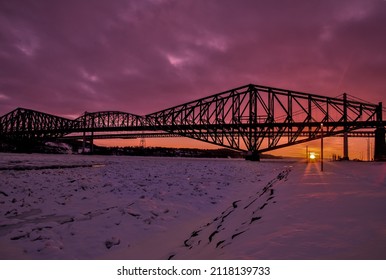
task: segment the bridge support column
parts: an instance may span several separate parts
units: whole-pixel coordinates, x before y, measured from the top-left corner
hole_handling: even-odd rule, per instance
[[[377,161],[386,161],[386,152],[385,133],[385,128],[383,127],[378,127],[375,131],[375,141],[374,156],[374,160]]]
[[[348,141],[347,124],[346,126],[347,120],[347,94],[345,93],[343,93],[343,97],[344,105],[343,109],[344,125],[345,123],[344,128],[345,130],[343,140],[343,160],[349,160],[348,149]]]
[[[248,151],[248,152],[245,158],[246,160],[255,161],[260,161],[260,153],[257,151]]]
[[[379,122],[379,124],[375,131],[375,139],[374,156],[374,160],[377,161],[386,161],[386,154],[385,133],[385,128],[383,125],[383,118],[382,114],[383,114],[382,106],[382,102],[380,102],[377,109],[376,116],[377,122]]]
[[[92,154],[94,152],[94,148],[93,139],[94,133],[92,130],[90,138],[90,153]]]
[[[348,151],[348,133],[346,132],[344,132],[343,141],[343,158],[341,159],[345,160],[349,160]]]
[[[86,134],[87,133],[83,132],[83,136],[82,149],[82,154],[86,153],[85,152],[86,144]]]

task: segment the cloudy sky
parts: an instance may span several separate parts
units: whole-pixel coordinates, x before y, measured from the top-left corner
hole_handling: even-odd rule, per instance
[[[345,92],[372,102],[386,101],[386,1],[382,0],[278,0],[257,0],[253,1],[235,0],[143,0],[139,1],[117,0],[65,0],[0,0],[0,116],[17,107],[24,107],[69,117],[78,115],[85,111],[119,110],[142,115],[249,83],[278,87],[331,96],[336,96]]]

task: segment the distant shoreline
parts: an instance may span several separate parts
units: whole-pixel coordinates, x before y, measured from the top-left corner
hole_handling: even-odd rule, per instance
[[[32,145],[19,146],[7,145],[3,145],[0,150],[0,152],[13,153],[30,153],[53,154],[80,154],[107,155],[130,156],[143,156],[166,157],[178,157],[201,158],[245,158],[245,153],[240,151],[235,151],[227,148],[211,149],[187,148],[157,147],[142,147],[138,146],[114,147],[93,146],[93,151],[89,148],[84,149],[81,142],[73,141],[75,142],[63,143],[49,142],[39,143],[35,143]],[[267,154],[261,154],[261,159],[281,159],[284,157]]]

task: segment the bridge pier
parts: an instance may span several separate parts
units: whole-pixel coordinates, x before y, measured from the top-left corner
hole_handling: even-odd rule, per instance
[[[89,150],[90,151],[86,152],[87,144],[87,137],[86,132],[83,132],[82,150],[82,153],[85,154],[85,153],[92,154],[94,151],[94,134],[92,131],[91,134],[89,137]]]
[[[245,160],[254,161],[260,161],[260,153],[257,151],[248,151],[248,152],[245,157]]]
[[[82,154],[86,153],[85,152],[86,146],[86,133],[84,130],[83,134],[82,149]]]
[[[93,141],[94,136],[94,132],[92,130],[90,138],[90,153],[93,154],[94,150],[94,139]]]
[[[385,128],[383,124],[383,118],[382,114],[383,114],[382,106],[382,102],[379,102],[378,109],[377,107],[376,114],[376,118],[378,123],[379,123],[375,131],[375,139],[374,156],[374,160],[377,161],[386,161],[386,154],[385,133]]]
[[[386,161],[386,153],[385,134],[385,128],[383,127],[378,127],[375,131],[375,141],[374,156],[374,160],[377,161]]]
[[[348,133],[346,132],[344,132],[343,141],[343,156],[342,160],[349,160],[348,149]]]
[[[344,104],[343,109],[344,127],[343,147],[343,156],[342,160],[349,160],[348,149],[348,142],[347,123],[347,94],[345,93],[343,93],[343,100]]]

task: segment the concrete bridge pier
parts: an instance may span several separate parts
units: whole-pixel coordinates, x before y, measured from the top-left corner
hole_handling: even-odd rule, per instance
[[[342,160],[349,160],[348,149],[348,133],[346,132],[344,132],[343,141],[343,156]]]
[[[377,127],[375,131],[375,141],[374,156],[374,160],[377,161],[386,161],[386,153],[385,134],[385,128],[383,127]]]
[[[89,138],[89,143],[90,149],[88,153],[91,153],[91,155],[94,151],[94,134],[92,131],[91,134]],[[83,132],[82,150],[83,155],[85,152],[86,154],[87,138],[86,132]]]
[[[94,152],[94,133],[92,130],[90,138],[90,153],[93,154]]]
[[[376,114],[376,119],[379,124],[378,125],[375,131],[375,139],[374,156],[374,160],[377,161],[386,161],[386,154],[385,133],[385,128],[383,124],[383,115],[382,102],[379,102],[378,109],[377,107]]]
[[[342,160],[349,160],[348,149],[348,142],[347,123],[347,94],[345,93],[343,93],[343,98],[344,106],[343,110],[344,124],[344,128],[343,147],[343,156]]]
[[[260,153],[257,151],[248,151],[248,152],[245,157],[246,160],[253,161],[260,161]]]
[[[86,153],[85,152],[86,146],[86,133],[84,130],[83,134],[82,149],[82,154]]]

